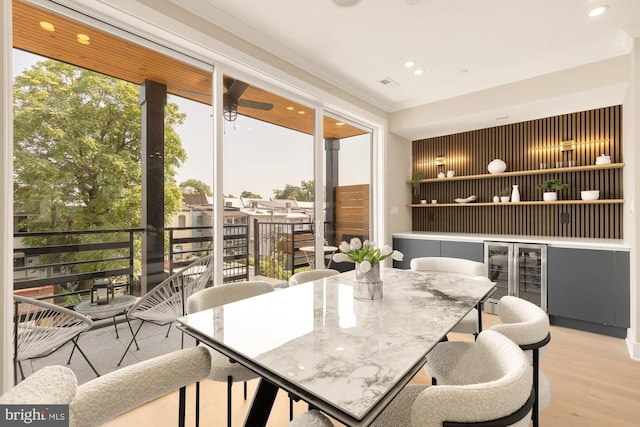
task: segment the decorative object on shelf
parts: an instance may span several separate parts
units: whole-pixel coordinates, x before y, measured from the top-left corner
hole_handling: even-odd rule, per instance
[[[389,257],[397,261],[402,261],[404,257],[403,253],[393,249],[388,244],[380,248],[376,248],[374,243],[367,240],[363,243],[359,238],[354,238],[348,243],[344,241],[339,246],[340,252],[333,255],[333,261],[338,262],[353,261],[356,265],[356,278],[354,284],[354,298],[364,300],[373,300],[382,298],[382,282],[380,278],[380,274],[379,263]]]
[[[555,167],[558,168],[562,168],[563,166],[563,162],[561,161],[559,161],[555,163]]]
[[[493,202],[496,203],[500,202],[500,197],[496,195],[494,196],[493,197]]]
[[[437,200],[436,199],[432,199],[434,200],[431,200],[432,205],[433,204],[437,204]]]
[[[489,163],[487,168],[489,172],[490,173],[492,174],[497,173],[501,173],[505,171],[507,166],[505,162],[503,160],[499,159],[495,159]]]
[[[420,182],[424,177],[424,173],[421,171],[416,171],[413,173],[412,180],[413,192],[414,196],[418,197],[420,192]]]
[[[500,201],[503,202],[509,202],[511,193],[511,189],[507,187],[504,187],[500,192]]]
[[[603,154],[596,158],[596,165],[602,165],[609,164],[611,163],[611,159],[610,156]]]
[[[457,198],[453,200],[457,203],[470,203],[475,201],[477,197],[475,196],[477,195],[472,195],[466,198]]]
[[[565,189],[569,187],[569,183],[564,183],[558,179],[549,179],[540,184],[536,184],[536,188],[544,191],[543,196],[543,201],[557,201],[557,191]]]
[[[539,169],[546,169],[547,167],[547,163],[543,162],[542,161],[539,165]]]
[[[420,204],[426,204],[427,202],[427,200],[425,199],[421,199],[420,202]]]
[[[567,166],[570,167],[575,167],[577,166],[577,162],[574,160],[570,160],[567,162]]]
[[[581,191],[581,199],[584,200],[598,200],[599,198],[600,191],[598,190],[588,190],[584,191]]]
[[[513,185],[512,188],[511,198],[511,202],[520,202],[520,196],[519,185]]]
[[[444,176],[446,176],[444,172],[440,172],[437,174],[437,178],[441,179],[444,178],[446,177]]]
[[[455,171],[451,170],[448,170],[446,174],[447,177],[454,177],[455,175]]]

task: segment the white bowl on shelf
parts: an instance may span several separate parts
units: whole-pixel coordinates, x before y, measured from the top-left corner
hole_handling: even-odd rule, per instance
[[[581,191],[581,199],[584,200],[595,200],[599,199],[600,190],[588,190],[586,191]]]

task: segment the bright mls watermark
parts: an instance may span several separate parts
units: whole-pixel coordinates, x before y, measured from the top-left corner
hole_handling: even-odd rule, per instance
[[[28,405],[24,404],[8,405],[3,405],[0,405],[0,425],[9,427],[14,426],[60,427],[69,427],[69,405]]]

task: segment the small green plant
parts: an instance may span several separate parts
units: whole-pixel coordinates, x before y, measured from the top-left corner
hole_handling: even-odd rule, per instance
[[[424,177],[424,173],[421,171],[416,171],[413,173],[412,180],[413,192],[414,196],[419,196],[420,190],[420,182]]]
[[[558,179],[549,179],[540,184],[536,184],[536,188],[545,192],[554,192],[559,191],[565,189],[569,187],[569,183],[564,183]]]
[[[511,192],[511,190],[507,187],[506,187],[501,190],[500,191],[500,196],[504,197],[509,196],[510,196]]]

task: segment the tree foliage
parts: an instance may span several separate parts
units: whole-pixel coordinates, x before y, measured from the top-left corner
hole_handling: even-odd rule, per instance
[[[71,229],[78,230],[121,227],[126,228],[141,226],[141,115],[138,86],[81,68],[51,60],[45,60],[36,64],[14,79],[14,187],[15,201],[25,213],[36,214],[28,220],[28,230],[49,229]],[[187,157],[174,127],[183,122],[185,115],[179,112],[177,105],[168,103],[165,112],[165,220],[179,212],[181,205],[181,194],[175,182],[176,170]]]
[[[186,189],[184,188],[190,187],[194,189],[196,194],[204,194],[208,196],[212,196],[212,192],[210,186],[204,182],[200,180],[196,179],[189,179],[186,181],[182,182],[179,186],[181,190]]]
[[[290,184],[286,184],[284,189],[274,189],[273,191],[276,199],[287,199],[291,200],[294,199],[298,201],[306,201],[310,202],[314,201],[314,196],[315,186],[314,181],[306,181],[302,180],[300,186],[295,186]]]
[[[240,196],[242,198],[251,198],[262,199],[262,196],[258,194],[256,194],[250,191],[246,190],[242,192]]]

